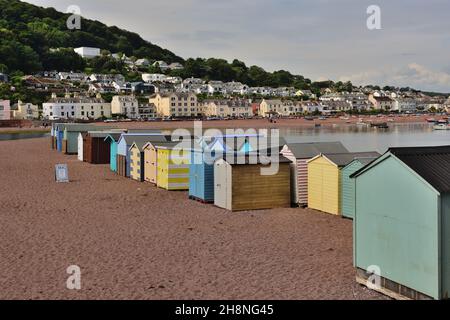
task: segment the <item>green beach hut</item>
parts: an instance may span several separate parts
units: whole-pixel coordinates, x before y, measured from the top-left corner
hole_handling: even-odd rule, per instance
[[[355,207],[355,180],[349,177],[354,173],[376,159],[375,157],[370,157],[366,158],[356,158],[350,163],[341,170],[341,213],[343,217],[353,219],[354,215]]]
[[[391,148],[384,155],[353,174],[356,189],[354,227],[354,263],[357,270],[357,282],[367,286],[368,271],[378,271],[380,276],[375,289],[394,298],[423,299],[447,299],[450,295],[450,145],[440,147],[425,147]]]

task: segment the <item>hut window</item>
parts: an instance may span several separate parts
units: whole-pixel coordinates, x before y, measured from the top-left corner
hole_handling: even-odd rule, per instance
[[[75,116],[75,112],[72,111],[71,114],[73,116]]]
[[[91,114],[93,117],[95,113],[94,112],[93,110],[91,113]]]
[[[84,111],[81,111],[81,115],[84,116]]]

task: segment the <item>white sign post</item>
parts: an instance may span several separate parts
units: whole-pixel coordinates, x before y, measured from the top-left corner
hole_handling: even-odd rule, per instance
[[[57,164],[55,167],[55,178],[56,182],[61,183],[69,183],[68,170],[67,164]]]

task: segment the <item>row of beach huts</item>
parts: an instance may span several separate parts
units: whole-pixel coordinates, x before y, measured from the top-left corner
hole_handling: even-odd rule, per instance
[[[353,220],[353,250],[358,282],[397,299],[447,299],[450,291],[450,146],[428,147],[391,148],[382,155],[376,152],[352,153],[339,142],[303,143],[288,143],[281,138],[276,143],[260,144],[254,142],[268,138],[255,135],[219,135],[207,137],[182,137],[174,138],[159,131],[118,129],[87,124],[53,124],[51,139],[52,148],[67,154],[77,154],[79,160],[94,164],[109,164],[111,170],[121,176],[148,183],[170,191],[187,190],[191,199],[212,204],[231,211],[240,211],[301,206]],[[275,164],[278,169],[270,174],[262,174],[263,170]]]

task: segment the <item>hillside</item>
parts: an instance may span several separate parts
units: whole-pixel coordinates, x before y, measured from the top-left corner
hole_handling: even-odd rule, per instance
[[[82,30],[68,30],[66,26],[67,19],[70,15],[59,12],[52,8],[43,8],[16,0],[0,0],[0,71],[14,72],[18,70],[29,73],[44,69],[79,69],[83,67],[83,61],[69,50],[61,52],[50,52],[50,48],[73,48],[83,46],[99,47],[113,53],[121,52],[129,56],[159,60],[164,60],[168,62],[184,62],[182,58],[169,51],[142,39],[139,35],[114,27],[109,27],[100,22],[86,19],[82,19]]]

